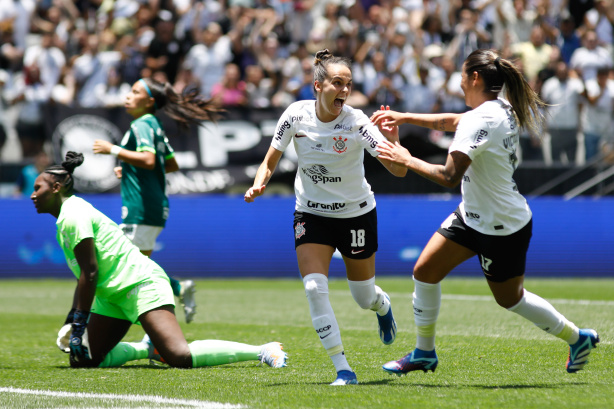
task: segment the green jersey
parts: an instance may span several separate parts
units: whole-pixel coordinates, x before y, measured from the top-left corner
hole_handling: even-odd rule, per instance
[[[121,147],[128,150],[139,152],[152,152],[155,156],[155,168],[151,170],[137,167],[122,161],[121,197],[122,195],[122,222],[128,224],[140,224],[164,227],[168,217],[169,205],[166,189],[165,164],[168,159],[174,157],[174,152],[157,118],[151,114],[147,114],[132,121],[129,129],[124,136],[121,142]]]
[[[114,222],[86,201],[76,196],[72,196],[63,202],[57,222],[57,240],[64,253],[68,266],[76,277],[80,277],[81,272],[74,253],[75,246],[85,238],[93,238],[96,251],[96,256],[98,267],[98,279],[96,289],[96,297],[111,301],[125,298],[128,292],[133,289],[135,285],[147,282],[151,279],[153,270],[160,268],[154,261],[143,255],[135,245],[128,239]]]

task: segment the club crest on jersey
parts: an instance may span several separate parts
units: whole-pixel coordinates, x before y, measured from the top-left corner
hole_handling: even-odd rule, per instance
[[[306,230],[304,227],[305,222],[300,222],[296,224],[295,229],[295,237],[296,239],[300,239],[306,232]]]
[[[333,137],[333,138],[335,142],[333,146],[333,150],[339,154],[344,153],[347,149],[347,147],[345,143],[348,139],[341,136],[337,137],[339,138]]]

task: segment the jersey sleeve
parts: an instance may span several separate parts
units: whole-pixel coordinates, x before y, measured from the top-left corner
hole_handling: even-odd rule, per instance
[[[131,127],[136,139],[136,151],[139,152],[147,151],[148,152],[156,153],[154,139],[153,129],[147,122],[143,121],[137,121],[131,125]]]
[[[378,127],[370,121],[370,119],[361,111],[355,109],[354,113],[358,127],[358,132],[360,136],[359,142],[364,149],[370,153],[372,157],[376,157],[380,154],[376,149],[379,143],[387,139],[380,131]]]
[[[94,238],[94,232],[92,219],[78,211],[67,214],[67,215],[62,224],[62,229],[61,233],[63,237],[64,246],[72,251],[81,241],[87,238]]]
[[[472,160],[487,148],[490,142],[488,122],[479,115],[474,112],[468,112],[463,115],[458,125],[453,141],[448,150],[449,153],[456,151],[466,154]]]
[[[291,110],[292,106],[290,106],[282,115],[278,121],[272,141],[271,146],[276,149],[283,152],[287,147],[291,140],[294,133],[293,123],[291,119]]]

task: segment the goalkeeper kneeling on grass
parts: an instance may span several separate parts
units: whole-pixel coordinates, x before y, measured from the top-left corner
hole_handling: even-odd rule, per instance
[[[37,177],[31,198],[38,213],[48,213],[57,218],[57,240],[66,257],[68,265],[78,280],[72,309],[58,337],[58,346],[65,352],[70,353],[70,365],[74,367],[117,367],[129,361],[141,359],[156,359],[175,367],[186,368],[219,365],[242,361],[257,360],[277,368],[286,366],[286,355],[279,342],[254,345],[218,340],[200,340],[188,344],[176,319],[173,293],[167,275],[156,263],[141,253],[122,232],[115,223],[84,200],[73,195],[73,170],[83,162],[83,154],[68,152],[62,165],[52,165]],[[141,324],[147,335],[142,342],[120,342],[133,323]]]

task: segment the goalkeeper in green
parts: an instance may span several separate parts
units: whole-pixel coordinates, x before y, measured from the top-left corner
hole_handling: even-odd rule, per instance
[[[61,348],[70,353],[71,367],[116,367],[134,359],[157,359],[174,367],[185,368],[219,365],[240,361],[259,360],[273,367],[286,366],[286,355],[278,341],[260,345],[251,345],[229,341],[211,340],[195,341],[188,344],[176,319],[173,293],[166,273],[153,261],[139,251],[123,233],[116,224],[86,201],[73,195],[73,170],[83,162],[83,155],[69,151],[63,164],[50,166],[37,177],[31,198],[38,213],[48,213],[57,218],[57,240],[65,255],[68,264],[78,281],[69,318],[70,330],[66,335],[68,346],[59,341]],[[147,335],[146,340],[139,342],[121,342],[132,324],[141,324]]]

